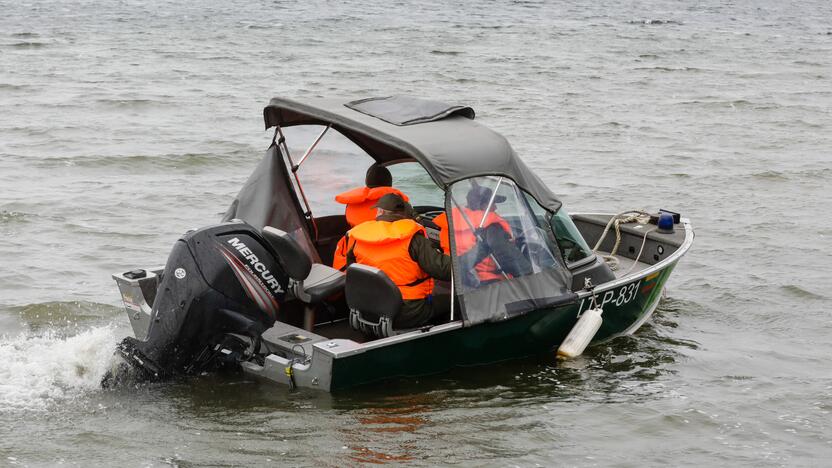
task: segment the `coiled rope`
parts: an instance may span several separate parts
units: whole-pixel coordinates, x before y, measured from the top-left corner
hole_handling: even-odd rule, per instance
[[[628,210],[617,214],[610,218],[601,236],[592,250],[596,253],[605,239],[611,227],[615,228],[616,241],[608,255],[600,255],[608,265],[611,270],[615,271],[619,268],[620,262],[615,256],[620,245],[621,239],[620,225],[636,222],[643,225],[650,221],[650,214],[643,210]],[[635,262],[637,263],[641,255],[646,239],[647,234],[653,229],[645,231],[644,237],[639,255]],[[627,273],[631,271],[635,265],[634,264]]]

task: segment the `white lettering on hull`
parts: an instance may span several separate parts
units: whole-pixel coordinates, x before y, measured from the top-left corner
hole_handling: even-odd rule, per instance
[[[629,303],[637,297],[641,280],[635,282],[627,284],[618,288],[610,290],[604,292],[600,299],[596,299],[596,301],[602,308],[609,303],[619,307]],[[588,308],[591,303],[591,298],[585,298],[581,300],[579,308],[579,314],[584,310],[586,305]]]

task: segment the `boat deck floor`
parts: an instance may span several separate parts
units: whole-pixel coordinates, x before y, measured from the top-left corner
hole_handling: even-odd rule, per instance
[[[617,279],[628,273],[632,273],[644,270],[652,265],[639,261],[637,262],[632,259],[619,255],[615,255],[615,258],[619,261],[618,268],[613,271]],[[597,254],[608,256],[609,252],[604,252],[599,250]],[[636,266],[632,267],[635,262]],[[631,267],[633,271],[630,271]]]
[[[324,336],[330,339],[346,339],[354,341],[358,343],[362,343],[372,340],[362,333],[351,328],[348,320],[343,320],[339,321],[318,325],[314,328],[314,333]]]

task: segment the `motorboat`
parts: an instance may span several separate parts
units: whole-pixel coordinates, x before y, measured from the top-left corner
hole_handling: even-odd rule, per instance
[[[127,379],[158,379],[230,368],[282,385],[332,391],[383,380],[441,373],[458,366],[475,366],[555,352],[575,340],[585,342],[564,356],[579,355],[583,348],[636,332],[657,308],[671,272],[692,244],[694,233],[689,220],[672,211],[568,214],[561,201],[520,158],[503,136],[477,122],[472,107],[404,96],[354,100],[273,98],[264,109],[265,128],[275,130],[270,145],[219,223],[186,232],[175,244],[164,267],[137,268],[114,275],[134,334],[117,345],[123,361],[104,378],[103,385],[115,385]],[[441,230],[434,220],[444,213],[449,224],[452,281],[436,281],[435,290],[451,296],[449,317],[411,330],[392,326],[403,304],[400,292],[383,271],[356,263],[342,271],[331,267],[333,250],[349,228],[343,214],[318,216],[303,187],[300,168],[314,155],[318,143],[335,132],[347,139],[376,163],[392,169],[407,164],[419,166],[440,202],[413,206],[427,236],[438,246]],[[456,246],[461,229],[482,227],[482,220],[453,215],[463,210],[467,193],[475,187],[487,187],[492,195],[485,212],[496,212],[510,226],[512,243],[529,267],[522,273],[506,274],[494,281],[478,281]],[[292,155],[285,139],[289,128],[311,126],[317,136],[302,155]]]

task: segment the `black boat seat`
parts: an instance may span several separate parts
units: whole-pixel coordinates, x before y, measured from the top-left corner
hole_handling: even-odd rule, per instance
[[[262,231],[264,237],[272,247],[277,256],[277,260],[284,272],[294,281],[290,288],[295,297],[307,304],[317,304],[344,289],[346,275],[340,271],[323,264],[313,263],[297,242],[286,232],[267,225]],[[314,323],[314,309],[307,307],[304,322],[304,328],[311,330]]]
[[[379,337],[387,337],[397,334],[393,327],[393,321],[400,311],[403,304],[401,293],[399,289],[383,271],[377,268],[360,264],[352,264],[347,268],[345,293],[347,303],[350,309],[350,326],[354,329]]]
[[[302,281],[303,287],[303,293],[309,297],[306,302],[315,303],[321,302],[344,288],[346,278],[344,273],[329,266],[323,264],[313,263],[307,277]]]

